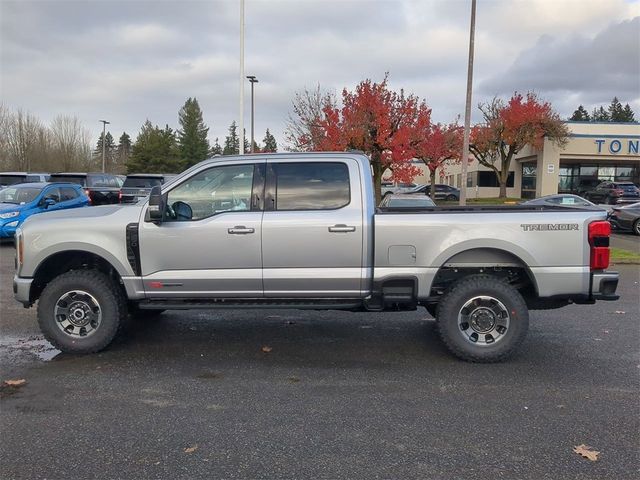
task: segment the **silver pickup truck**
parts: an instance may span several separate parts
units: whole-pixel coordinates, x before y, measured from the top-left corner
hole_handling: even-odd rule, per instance
[[[64,352],[89,353],[106,348],[129,316],[158,314],[167,309],[274,308],[351,310],[356,311],[411,310],[424,306],[436,319],[441,338],[453,354],[468,361],[495,362],[512,355],[527,333],[530,309],[559,307],[571,303],[593,303],[596,299],[615,300],[619,274],[608,271],[610,226],[603,210],[554,207],[439,207],[411,210],[376,209],[370,165],[366,156],[356,153],[296,153],[213,158],[196,165],[160,187],[155,186],[149,198],[131,206],[105,206],[37,215],[26,221],[16,235],[15,298],[27,308],[38,301],[38,322],[48,341]]]

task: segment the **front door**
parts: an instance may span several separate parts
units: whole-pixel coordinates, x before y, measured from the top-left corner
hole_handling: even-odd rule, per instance
[[[142,222],[139,230],[142,274],[146,293],[149,298],[181,297],[186,298],[262,297],[263,293],[262,278],[261,228],[262,216],[262,190],[264,186],[264,163],[235,163],[208,167],[171,188],[165,195],[166,201],[165,217],[162,223]]]
[[[262,228],[263,256],[263,280],[266,297],[288,298],[292,297],[305,298],[359,297],[361,288],[363,240],[363,214],[359,167],[356,161],[350,159],[316,162],[288,160],[270,160],[267,167],[267,187]]]

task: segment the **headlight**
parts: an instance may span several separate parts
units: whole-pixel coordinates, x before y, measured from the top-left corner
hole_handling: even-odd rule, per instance
[[[9,223],[8,223],[4,226],[7,227],[16,227],[18,225],[19,221],[14,221]]]
[[[19,215],[21,213],[18,211],[14,211],[12,212],[0,213],[0,219],[6,219],[13,218]]]

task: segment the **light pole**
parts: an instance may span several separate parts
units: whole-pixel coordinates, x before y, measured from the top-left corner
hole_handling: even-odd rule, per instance
[[[240,70],[239,74],[240,86],[239,109],[239,126],[238,124],[239,132],[238,136],[239,138],[239,154],[244,154],[244,137],[245,139],[244,130],[244,30],[245,26],[244,17],[244,6],[245,0],[240,0]]]
[[[102,171],[104,174],[105,170],[105,136],[106,124],[110,124],[110,122],[105,120],[100,120],[98,121],[103,123],[102,144]]]
[[[466,205],[467,171],[467,167],[469,152],[470,122],[471,111],[472,89],[473,70],[474,50],[475,23],[476,11],[476,0],[472,0],[471,14],[470,33],[469,47],[468,70],[465,113],[465,121],[463,139],[462,164],[461,175],[460,196],[459,205]]]
[[[251,86],[251,137],[250,152],[254,154],[254,143],[255,145],[254,136],[254,84],[259,82],[257,78],[252,75],[245,77],[250,80]]]

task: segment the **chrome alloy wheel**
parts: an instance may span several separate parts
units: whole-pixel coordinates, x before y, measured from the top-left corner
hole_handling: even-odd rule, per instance
[[[458,323],[460,332],[467,341],[476,345],[485,346],[493,344],[501,340],[507,332],[509,327],[510,319],[509,311],[504,304],[495,298],[488,296],[476,296],[467,301],[460,310],[458,316]]]
[[[54,315],[58,328],[67,335],[77,338],[83,338],[95,333],[101,322],[102,318],[102,310],[97,300],[90,294],[81,290],[72,290],[62,295],[57,301],[54,308]]]

